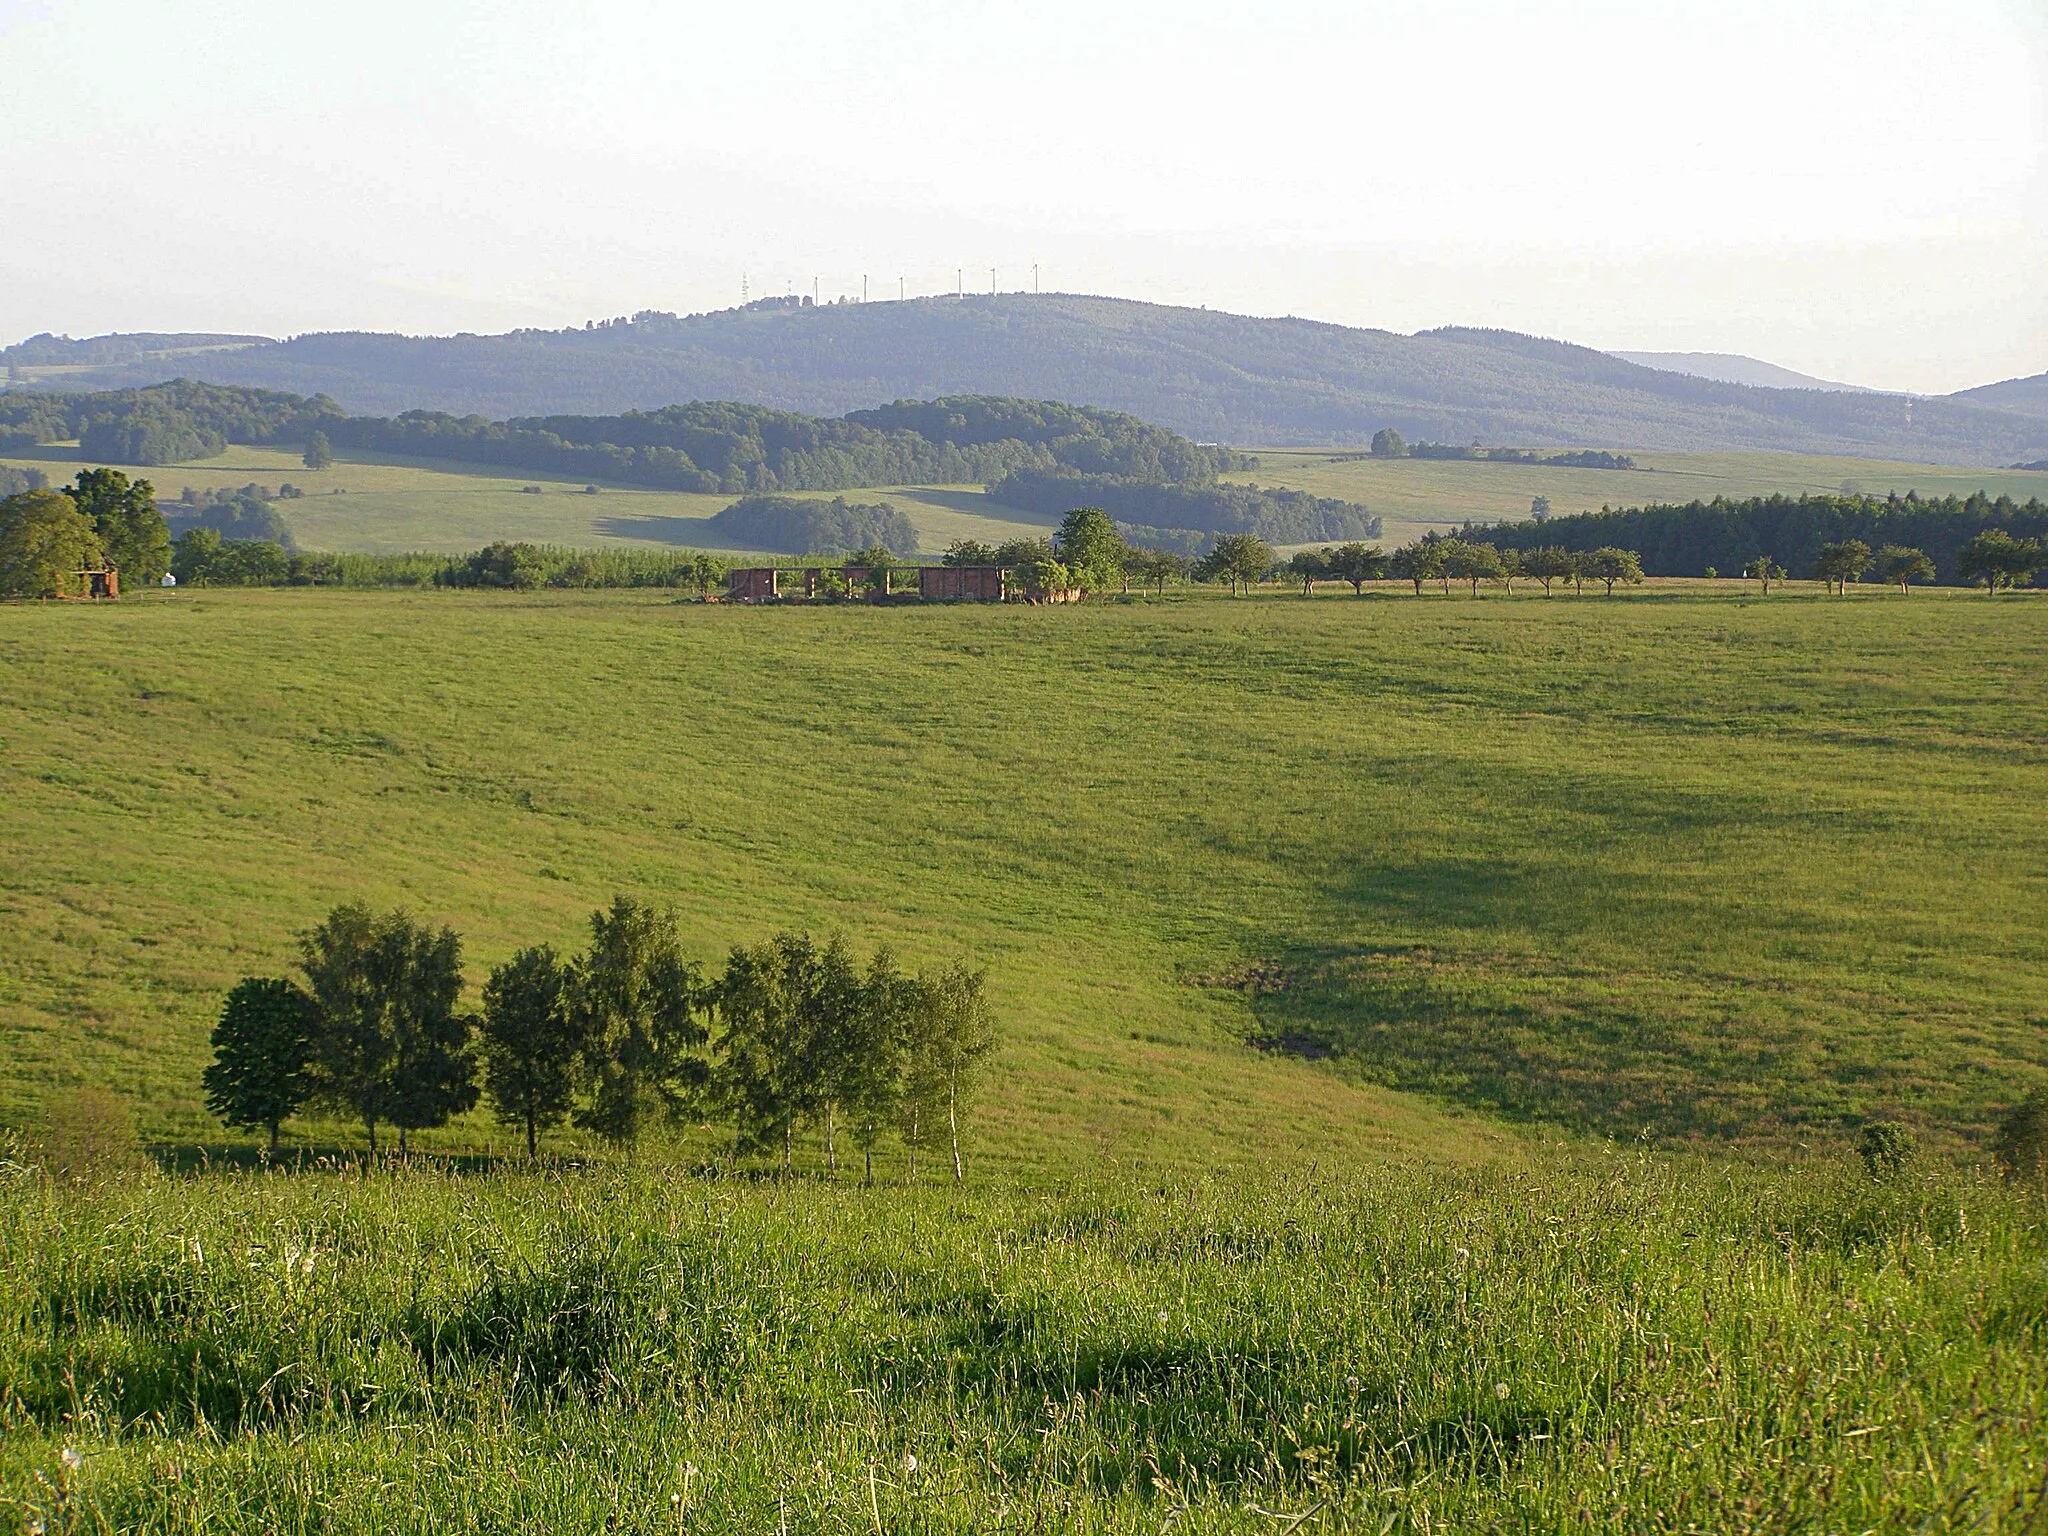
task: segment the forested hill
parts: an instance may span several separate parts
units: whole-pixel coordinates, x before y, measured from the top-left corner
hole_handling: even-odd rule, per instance
[[[329,398],[181,380],[146,388],[81,394],[20,391],[0,394],[0,451],[77,437],[88,458],[146,466],[210,458],[231,442],[301,448],[323,437],[329,446],[434,460],[449,460],[701,493],[825,490],[917,482],[996,482],[1029,471],[1064,483],[1212,487],[1221,471],[1247,468],[1254,461],[1223,448],[1199,444],[1127,414],[1051,402],[974,396],[900,402],[834,419],[716,400],[609,416],[565,415],[508,420],[416,410],[392,418],[348,415]]]
[[[331,397],[350,411],[390,414],[417,408],[502,417],[623,412],[687,400],[731,400],[833,416],[899,399],[976,394],[1066,400],[1132,413],[1201,440],[1272,444],[1363,442],[1385,425],[1412,439],[1612,448],[1775,449],[1988,464],[2048,457],[2048,415],[1994,400],[1930,399],[1746,386],[1648,368],[1588,348],[1501,332],[1453,328],[1407,336],[1296,319],[1264,319],[1089,296],[1008,294],[823,307],[778,300],[686,318],[654,312],[587,328],[430,338],[344,332],[178,357],[176,367],[135,361],[66,377],[65,387],[140,384],[175,374]]]

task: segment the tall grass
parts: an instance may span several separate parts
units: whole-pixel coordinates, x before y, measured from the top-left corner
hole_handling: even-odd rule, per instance
[[[1512,1173],[1385,1169],[1242,1184],[1091,1182],[1044,1193],[675,1181],[656,1171],[219,1175],[65,1190],[15,1177],[0,1201],[0,1486],[48,1524],[127,1531],[812,1530],[1274,1530],[1273,1510],[1347,1530],[2027,1530],[2039,1516],[2048,1455],[2048,1248],[2037,1205],[1967,1180],[1876,1185],[1833,1165],[1741,1173],[1615,1152]]]

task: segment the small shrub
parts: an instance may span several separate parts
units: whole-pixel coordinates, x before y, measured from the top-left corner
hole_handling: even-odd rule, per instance
[[[1992,1149],[2007,1179],[2048,1183],[2048,1089],[2037,1088],[2020,1104],[2007,1114],[2001,1124]]]
[[[119,1096],[101,1087],[83,1087],[55,1096],[46,1110],[44,1128],[36,1147],[36,1159],[53,1178],[74,1181],[92,1180],[136,1168],[142,1163],[142,1150],[128,1106]]]
[[[1895,1177],[1904,1171],[1918,1155],[1917,1141],[1909,1127],[1896,1121],[1873,1121],[1862,1128],[1858,1149],[1866,1170],[1873,1179],[1883,1179]]]

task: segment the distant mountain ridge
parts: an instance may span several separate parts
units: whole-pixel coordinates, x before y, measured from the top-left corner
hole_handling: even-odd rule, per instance
[[[1882,393],[1863,386],[1818,378],[1758,359],[1737,354],[1709,352],[1662,352],[1614,350],[1610,355],[1650,368],[1723,382],[1766,388],[1812,389],[1859,393]]]
[[[432,338],[344,332],[93,368],[48,381],[68,389],[129,387],[177,376],[330,396],[350,411],[383,414],[423,408],[501,417],[649,409],[692,400],[728,400],[829,416],[900,400],[975,393],[1061,401],[1132,413],[1200,440],[1259,445],[1363,443],[1385,425],[1412,439],[1525,446],[1636,449],[1768,449],[1987,464],[2048,456],[2048,412],[2013,407],[2000,389],[1929,399],[1817,389],[1761,388],[1650,368],[1593,349],[1504,331],[1449,327],[1411,336],[1292,318],[1271,319],[1086,296],[1004,294],[823,306],[778,299],[686,318],[655,312],[585,328]],[[21,372],[11,348],[0,354],[18,384],[38,382]]]

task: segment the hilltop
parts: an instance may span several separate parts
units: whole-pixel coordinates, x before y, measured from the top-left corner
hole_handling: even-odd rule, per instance
[[[84,354],[51,381],[70,389],[131,386],[182,377],[329,396],[353,413],[432,409],[497,417],[649,409],[689,400],[730,400],[822,415],[951,394],[992,394],[1064,401],[1133,413],[1201,440],[1249,444],[1359,443],[1389,424],[1413,440],[1681,450],[1754,449],[1870,454],[1933,462],[2006,463],[2048,455],[2048,418],[1995,396],[1922,399],[1815,389],[1761,388],[1650,368],[1589,348],[1507,332],[1451,327],[1409,336],[1293,318],[1259,318],[1090,296],[1005,294],[822,306],[779,300],[689,317],[652,311],[582,328],[434,338],[343,332],[95,366]],[[14,384],[39,384],[54,366],[46,337],[35,357],[0,351]],[[154,337],[160,355],[179,339]]]

